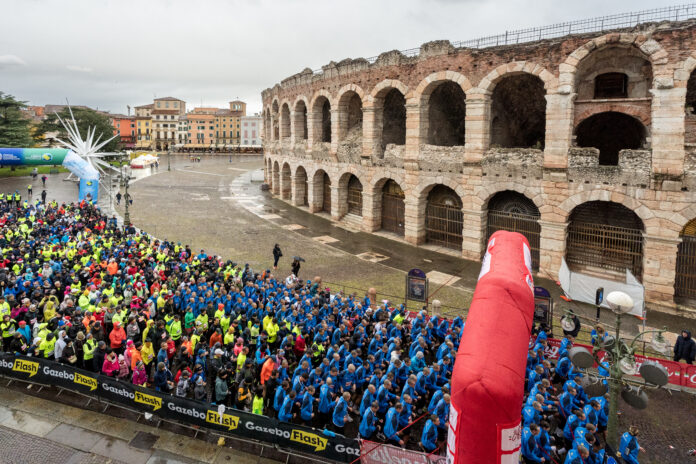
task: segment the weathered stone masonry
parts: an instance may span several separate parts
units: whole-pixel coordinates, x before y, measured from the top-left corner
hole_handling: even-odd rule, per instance
[[[483,49],[455,49],[447,40],[423,44],[417,57],[406,57],[397,51],[385,52],[373,63],[360,59],[329,63],[317,74],[308,69],[263,92],[266,179],[275,195],[293,204],[373,232],[384,229],[414,245],[447,247],[468,259],[479,260],[489,233],[497,227],[523,231],[533,243],[539,274],[555,278],[563,258],[580,271],[618,278],[627,267],[644,283],[649,306],[671,311],[694,313],[696,282],[689,276],[696,273],[690,238],[696,234],[696,193],[696,115],[696,72],[696,21],[644,25],[597,36],[582,35],[518,45]]]

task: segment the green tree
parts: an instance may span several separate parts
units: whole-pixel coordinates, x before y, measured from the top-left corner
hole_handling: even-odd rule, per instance
[[[107,140],[113,136],[114,130],[109,117],[104,114],[88,108],[72,108],[72,112],[78,127],[81,137],[86,138],[88,129],[94,126],[95,130],[95,140],[101,136],[101,141]],[[51,132],[57,132],[57,138],[68,142],[68,135],[65,129],[54,112],[54,114],[47,114],[45,119],[41,123],[37,129],[37,135],[41,135]],[[100,151],[116,151],[120,141],[118,136],[104,146]],[[58,115],[66,122],[72,119],[69,109],[66,106]]]
[[[34,143],[31,133],[31,120],[20,111],[26,107],[26,103],[21,101],[16,100],[13,96],[0,92],[0,146],[5,147],[31,147]]]

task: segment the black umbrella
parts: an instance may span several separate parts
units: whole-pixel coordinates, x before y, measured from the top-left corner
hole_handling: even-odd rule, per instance
[[[293,256],[293,259],[296,260],[300,261],[301,262],[305,262],[305,259],[301,257],[297,256]]]

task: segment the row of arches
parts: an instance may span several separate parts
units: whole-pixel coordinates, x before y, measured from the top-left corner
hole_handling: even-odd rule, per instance
[[[407,194],[397,180],[390,178],[381,179],[368,193],[373,196],[373,210],[364,203],[365,185],[354,173],[344,173],[336,180],[320,168],[310,176],[304,166],[298,166],[293,173],[288,163],[281,164],[268,159],[267,170],[273,193],[299,206],[310,206],[310,195],[316,210],[332,215],[333,208],[339,207],[346,214],[358,217],[373,215],[378,229],[404,238],[407,219],[407,200],[416,203],[422,223],[416,227],[424,229],[424,243],[456,250],[462,250],[465,223],[462,196],[448,185],[436,184],[417,194],[417,198],[407,198]],[[594,200],[581,203],[571,210],[567,220],[564,255],[567,263],[574,270],[608,274],[621,278],[627,268],[640,281],[643,273],[645,225],[638,215],[628,207],[613,201]],[[494,193],[482,206],[485,219],[482,246],[495,231],[504,230],[520,232],[528,239],[532,252],[533,269],[538,270],[542,251],[540,215],[539,207],[533,200],[521,193],[509,189]],[[681,233],[676,262],[675,300],[693,303],[696,299],[696,218],[684,226]],[[332,201],[335,194],[339,201]]]
[[[375,99],[372,127],[364,127],[362,98],[358,92],[352,90],[345,92],[338,98],[337,117],[332,118],[332,105],[329,96],[321,94],[312,100],[309,109],[304,99],[297,100],[292,112],[287,101],[280,108],[277,100],[265,112],[266,127],[271,128],[274,135],[269,140],[291,139],[291,119],[295,128],[294,141],[310,139],[314,142],[331,143],[335,134],[340,142],[347,140],[360,141],[363,132],[372,131],[376,139],[375,152],[381,156],[389,144],[405,145],[407,120],[406,97],[399,88],[388,88],[384,94]],[[496,148],[529,148],[544,149],[546,134],[546,92],[544,82],[537,76],[522,73],[505,77],[495,87],[490,98],[489,146]],[[620,150],[648,148],[649,129],[637,116],[617,111],[602,111],[588,114],[574,128],[576,146],[597,148],[600,153],[598,163],[602,165],[617,165]],[[425,144],[437,146],[464,146],[466,141],[467,97],[460,84],[449,79],[433,85],[432,91],[422,102],[426,109],[422,118],[420,132]],[[597,84],[600,95],[607,95],[609,91]],[[312,120],[312,135],[308,128],[308,120]],[[334,123],[338,125],[337,132],[331,131]]]
[[[492,71],[474,87],[466,76],[451,70],[430,74],[412,88],[395,79],[379,82],[369,93],[353,84],[346,85],[333,94],[323,87],[310,96],[300,96],[291,102],[273,98],[264,110],[267,142],[294,137],[294,141],[339,142],[368,133],[376,156],[381,156],[388,145],[405,145],[407,118],[418,118],[408,127],[413,127],[418,139],[416,145],[463,146],[467,143],[467,122],[485,119],[486,129],[471,132],[484,135],[483,147],[545,149],[548,100],[550,93],[574,94],[573,144],[579,147],[593,147],[599,150],[599,165],[617,165],[620,150],[649,148],[651,137],[651,109],[654,66],[663,66],[663,59],[656,59],[662,50],[657,42],[635,36],[631,40],[618,42],[605,37],[594,39],[571,54],[559,69],[558,78],[538,64],[530,62],[516,62],[502,65]],[[693,88],[687,92],[686,104],[692,106],[696,89],[696,78],[683,83]],[[367,107],[372,113],[370,118],[362,118],[361,114]],[[486,104],[483,112],[479,106],[482,100]],[[291,130],[290,120],[294,123],[295,131]],[[407,106],[415,109],[406,111]]]
[[[333,181],[326,171],[319,169],[309,178],[304,166],[297,167],[293,176],[288,162],[282,165],[269,159],[267,168],[271,175],[273,192],[298,205],[309,205],[309,194],[311,188],[314,203],[320,211],[331,214],[333,208],[339,207],[347,214],[360,217],[367,213],[376,216],[377,228],[403,237],[405,232],[407,196],[402,186],[394,179],[386,178],[377,183],[372,193],[375,211],[367,211],[363,201],[364,185],[355,174],[345,173]],[[642,220],[630,209],[617,203],[606,201],[589,201],[578,206],[570,213],[567,234],[566,261],[574,267],[595,267],[618,273],[628,268],[639,278],[642,274],[642,240],[644,228]],[[425,243],[457,250],[462,250],[464,221],[462,196],[449,186],[437,183],[411,200],[421,210]],[[506,190],[493,194],[483,207],[486,213],[485,240],[497,230],[510,230],[522,233],[530,241],[534,268],[539,268],[540,238],[540,210],[533,200],[518,192]],[[332,201],[332,195],[338,195],[339,202]]]

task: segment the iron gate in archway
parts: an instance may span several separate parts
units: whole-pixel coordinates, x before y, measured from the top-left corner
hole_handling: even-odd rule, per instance
[[[461,207],[428,203],[426,210],[426,242],[457,250],[461,250],[462,246],[463,214]]]

